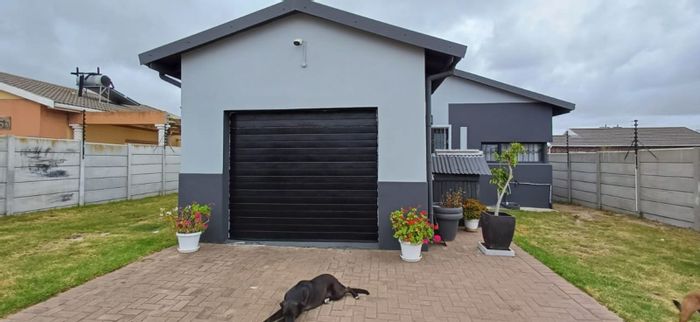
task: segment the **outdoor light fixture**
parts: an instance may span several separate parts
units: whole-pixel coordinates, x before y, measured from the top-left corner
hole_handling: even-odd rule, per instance
[[[294,39],[292,43],[296,47],[301,47],[302,51],[302,60],[301,67],[306,69],[307,65],[307,53],[306,44],[304,40],[300,38],[296,38],[298,39]]]

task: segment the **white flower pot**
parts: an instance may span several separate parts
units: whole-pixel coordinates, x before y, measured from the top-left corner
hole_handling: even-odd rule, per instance
[[[195,233],[176,233],[178,240],[178,248],[177,250],[181,253],[189,253],[196,252],[199,248],[199,242],[202,232],[197,232]]]
[[[479,223],[479,219],[471,219],[465,221],[465,227],[467,231],[476,231],[478,228]]]
[[[407,262],[416,262],[420,261],[422,257],[421,252],[422,244],[412,244],[404,241],[400,241],[401,249],[401,259]]]

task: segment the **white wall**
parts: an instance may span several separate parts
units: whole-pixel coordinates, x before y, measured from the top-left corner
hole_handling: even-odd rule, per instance
[[[432,96],[432,104],[433,124],[438,125],[449,125],[448,104],[492,103],[522,103],[535,102],[530,99],[491,87],[477,83],[454,76],[445,80]]]
[[[424,83],[424,52],[422,48],[413,47],[302,14],[296,14],[184,54],[182,58],[182,104],[183,140],[182,173],[221,173],[223,157],[223,116],[225,110],[354,107],[377,107],[379,127],[378,140],[378,169],[379,181],[425,182]],[[305,40],[308,52],[308,68],[301,68],[302,49],[291,44],[297,37]]]

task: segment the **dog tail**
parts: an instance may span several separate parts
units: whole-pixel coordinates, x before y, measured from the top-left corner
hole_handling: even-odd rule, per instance
[[[279,309],[279,310],[265,320],[264,322],[275,322],[281,320],[283,316],[283,312],[282,309]]]
[[[359,294],[363,294],[368,295],[370,294],[367,290],[358,288],[349,288],[351,289],[355,292]]]

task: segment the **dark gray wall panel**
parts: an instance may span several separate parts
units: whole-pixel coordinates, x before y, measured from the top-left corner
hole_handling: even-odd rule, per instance
[[[228,204],[227,200],[222,193],[223,185],[223,176],[220,174],[203,174],[181,173],[179,176],[179,196],[178,205],[181,207],[193,202],[212,204],[212,215],[208,230],[203,234],[202,241],[218,243],[223,243],[227,241],[228,237]]]
[[[533,186],[532,185],[512,185],[512,194],[503,198],[509,201],[517,202],[522,206],[528,207],[551,208],[549,186]],[[550,164],[521,164],[514,170],[514,180],[524,182],[551,184],[552,180],[552,169]],[[488,205],[495,205],[497,198],[497,194],[495,186],[489,183],[491,176],[481,176],[479,190],[479,199],[484,203]],[[495,166],[491,165],[492,169]]]
[[[552,141],[552,106],[542,103],[498,103],[496,104],[449,104],[449,121],[452,127],[452,146],[458,147],[460,127],[468,126],[468,149],[481,149],[481,143],[500,142],[543,143]],[[549,186],[532,186],[520,185],[514,186],[508,200],[520,203],[522,206],[535,207],[550,207]],[[551,165],[547,163],[529,164],[521,163],[515,171],[515,180],[525,182],[551,184],[552,180]],[[482,202],[492,205],[496,203],[496,189],[489,181],[491,176],[481,176],[479,197]]]
[[[403,207],[416,206],[427,210],[428,202],[427,183],[423,182],[378,182],[378,215],[379,237],[379,249],[400,249],[399,243],[393,236],[390,220],[390,212]]]
[[[552,142],[552,107],[542,103],[499,103],[497,104],[449,104],[449,121],[452,128],[452,147],[459,147],[459,135],[460,127],[468,126],[468,149],[481,149],[481,142]]]

